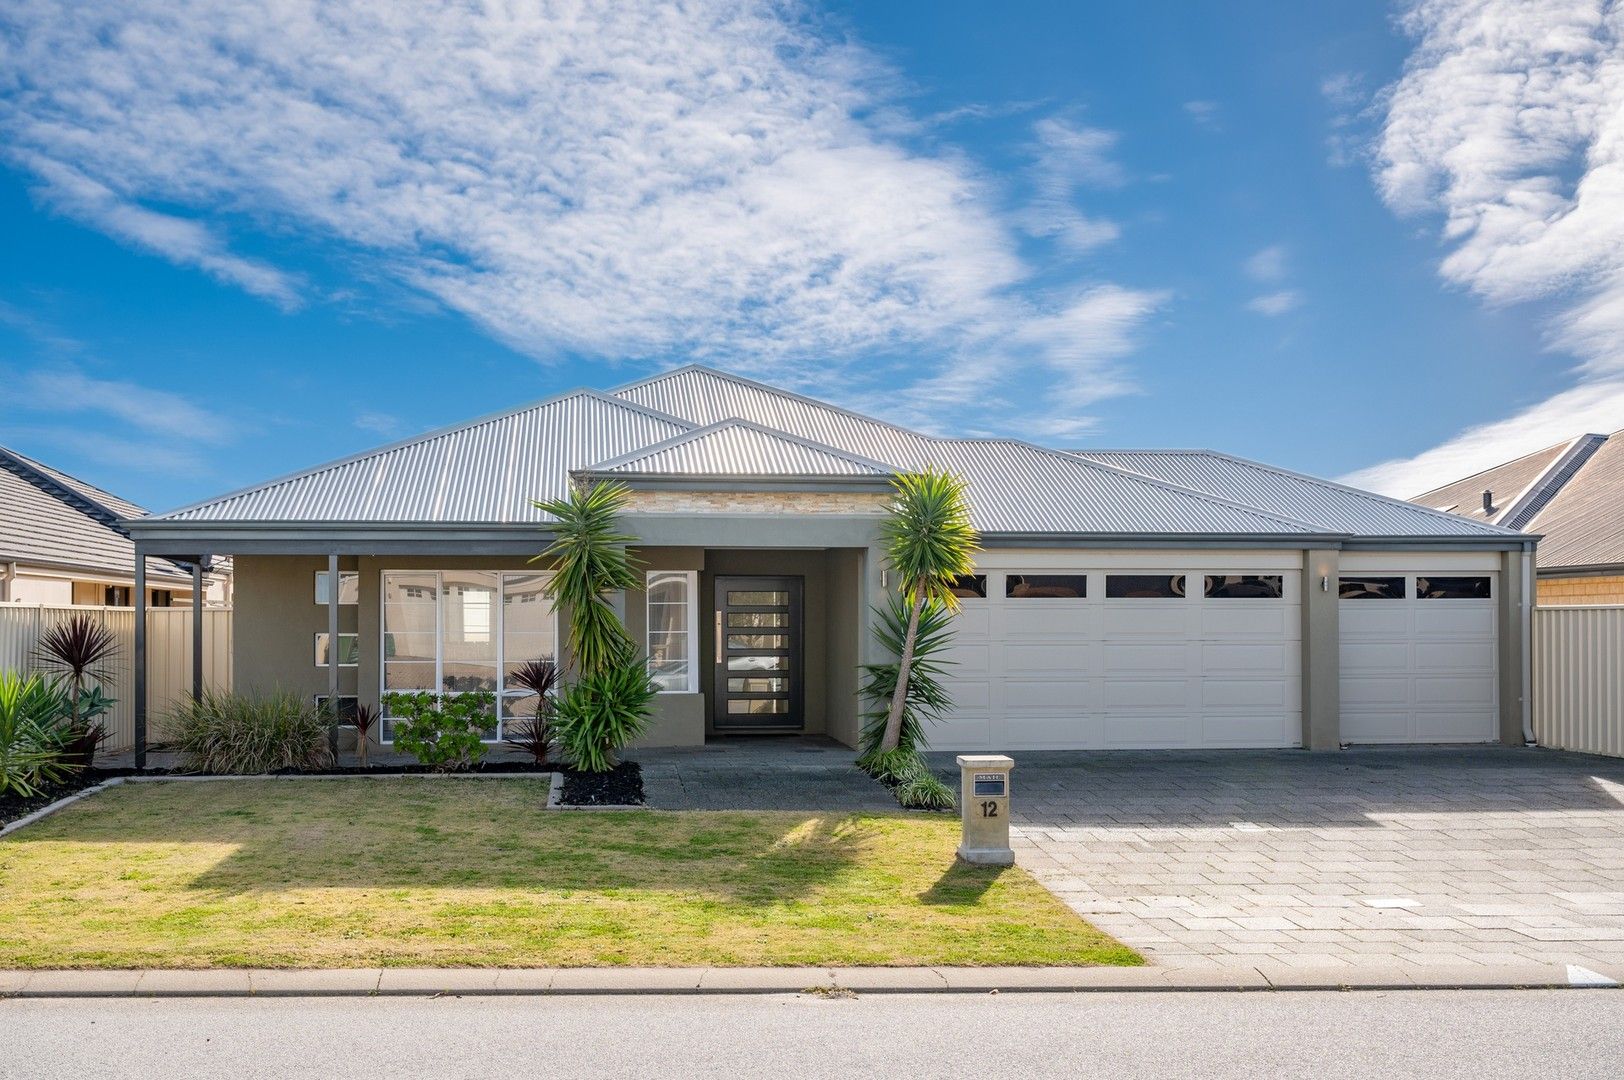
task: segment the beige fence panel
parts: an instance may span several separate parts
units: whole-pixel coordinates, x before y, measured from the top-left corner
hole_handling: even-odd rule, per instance
[[[1624,757],[1624,606],[1536,607],[1534,618],[1533,722],[1537,739],[1541,746]]]
[[[134,638],[134,611],[128,608],[77,607],[50,607],[0,604],[0,671],[32,671],[38,668],[34,656],[40,635],[51,626],[83,614],[108,626],[118,638],[119,652],[112,666],[110,694],[117,700],[110,716],[104,720],[111,734],[104,748],[111,753],[133,746]],[[150,726],[156,733],[166,710],[190,694],[192,669],[192,613],[189,607],[148,610],[148,713]],[[231,686],[232,611],[213,607],[203,612],[203,670],[205,686],[228,690]]]

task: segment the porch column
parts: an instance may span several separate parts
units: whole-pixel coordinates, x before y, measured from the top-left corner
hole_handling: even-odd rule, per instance
[[[192,566],[192,698],[194,703],[200,702],[202,696],[203,674],[203,581],[202,556]]]
[[[147,639],[146,552],[138,543],[135,548],[133,589],[134,623],[133,665],[134,671],[134,693],[133,710],[135,765],[137,770],[145,770],[147,757]]]
[[[1303,571],[1301,578],[1302,602],[1302,745],[1305,750],[1337,750],[1340,746],[1340,652],[1339,595],[1340,549],[1311,549],[1304,552]]]
[[[329,742],[336,763],[338,748],[338,707],[340,646],[339,637],[339,608],[340,586],[339,557],[336,553],[328,556],[328,632],[329,636],[328,669],[328,704],[330,717]]]

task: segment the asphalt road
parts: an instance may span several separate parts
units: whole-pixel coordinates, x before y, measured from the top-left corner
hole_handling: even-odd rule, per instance
[[[1355,1077],[1423,1075],[1433,1078],[1624,1075],[1624,991],[882,995],[835,999],[805,996],[336,999],[0,1000],[0,1078],[164,1077],[303,1078],[618,1076],[839,1076],[996,1078],[1041,1075],[1132,1077]]]

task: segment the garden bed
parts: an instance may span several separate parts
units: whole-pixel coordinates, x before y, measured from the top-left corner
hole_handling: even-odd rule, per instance
[[[25,797],[10,793],[0,796],[0,827],[20,819],[63,799],[115,777],[132,775],[134,770],[126,769],[92,769],[76,772],[61,782],[40,785],[40,794]]]
[[[560,800],[564,806],[640,806],[646,803],[640,765],[632,761],[623,761],[608,773],[586,773],[566,768],[562,770],[564,777]]]

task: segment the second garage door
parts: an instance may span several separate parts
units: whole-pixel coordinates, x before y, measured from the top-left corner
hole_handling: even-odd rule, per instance
[[[1300,746],[1301,642],[1298,572],[1233,572],[1216,568],[1183,570],[994,570],[961,581],[961,610],[947,683],[957,708],[947,722],[931,728],[930,746],[944,750],[1004,750],[1118,748],[1280,747]]]

